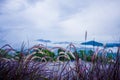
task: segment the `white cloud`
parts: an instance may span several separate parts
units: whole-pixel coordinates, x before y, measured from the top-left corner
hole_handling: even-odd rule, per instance
[[[23,41],[27,39],[27,37],[31,41],[33,41],[39,38],[49,39],[52,40],[56,41],[61,40],[78,41],[78,40],[82,41],[84,40],[84,36],[86,29],[88,32],[88,38],[89,40],[95,38],[98,40],[110,40],[114,40],[113,36],[114,37],[120,37],[120,36],[116,34],[120,34],[119,28],[120,22],[120,10],[119,5],[120,1],[118,0],[100,0],[102,1],[88,0],[7,0],[2,4],[0,4],[0,13],[2,13],[0,16],[0,28],[4,29],[4,34],[1,31],[0,33],[4,35],[1,36],[5,35],[4,40],[11,43]],[[18,39],[16,42],[16,38]]]
[[[116,26],[120,23],[116,22],[118,23],[115,22],[118,21],[120,18],[120,14],[119,16],[120,12],[119,10],[120,8],[117,6],[119,6],[118,2],[114,2],[108,1],[110,2],[106,1],[108,2],[98,2],[100,3],[96,2],[92,3],[88,6],[77,13],[72,15],[71,17],[70,15],[70,18],[65,20],[60,23],[60,24],[64,31],[64,34],[66,34],[66,36],[70,36],[70,38],[72,34],[75,38],[75,39],[79,40],[78,36],[79,37],[84,38],[85,29],[86,30],[88,31],[88,35],[92,37],[89,37],[89,39],[92,39],[94,37],[98,39],[99,41],[101,37],[101,39],[107,40],[112,39],[113,36],[115,36],[117,35],[113,33],[119,32],[120,34],[119,27]],[[114,28],[114,32],[112,32],[113,30]],[[101,36],[103,36],[102,38]]]

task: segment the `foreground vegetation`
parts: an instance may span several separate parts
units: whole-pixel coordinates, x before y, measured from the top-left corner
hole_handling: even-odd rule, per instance
[[[36,45],[28,49],[24,49],[24,44],[22,47],[20,51],[18,51],[12,48],[10,45],[7,44],[0,48],[0,80],[120,80],[120,49],[119,47],[116,55],[114,59],[112,50],[110,50],[106,51],[106,49],[102,49],[102,50],[97,49],[95,52],[90,50],[87,54],[84,50],[77,51],[76,47],[72,44],[69,44],[66,49],[65,49],[61,47],[54,47],[50,49],[47,48],[43,45]],[[56,54],[55,55],[54,51],[57,50]],[[109,55],[107,55],[107,53],[112,53]]]

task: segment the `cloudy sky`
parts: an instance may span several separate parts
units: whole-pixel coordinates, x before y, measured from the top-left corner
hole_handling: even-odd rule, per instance
[[[120,0],[0,0],[0,43],[1,45],[6,43],[13,44],[22,43],[20,42],[27,41],[33,42],[39,39],[45,39],[55,41],[84,41],[85,30],[88,34],[87,40],[91,40],[94,39],[98,41],[105,42],[115,42],[119,40],[120,38]]]

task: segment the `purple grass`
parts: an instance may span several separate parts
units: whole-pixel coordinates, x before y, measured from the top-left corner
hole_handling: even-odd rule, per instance
[[[105,56],[106,52],[105,49],[101,50],[98,50],[98,48],[92,56],[92,61],[90,62],[82,61],[78,54],[75,46],[72,43],[65,49],[61,47],[55,47],[51,49],[49,49],[42,45],[38,45],[34,46],[31,48],[30,47],[26,53],[24,50],[25,45],[23,43],[23,45],[20,52],[19,53],[18,59],[14,58],[15,57],[9,58],[6,57],[8,56],[3,56],[3,54],[7,54],[11,51],[14,51],[15,54],[16,50],[15,50],[9,45],[8,44],[0,48],[0,76],[0,80],[120,80],[120,48],[118,48],[116,60],[113,62],[108,62],[107,56],[106,58]],[[42,57],[45,58],[50,58],[50,60],[45,62],[40,61],[36,61],[32,58],[34,58],[35,51],[34,53],[31,53],[29,52],[36,48],[41,48],[52,52],[52,50],[58,48],[58,49],[62,49],[65,53],[71,51],[73,54],[75,56],[75,60],[72,62],[68,60],[66,61],[53,61],[51,57],[47,56]],[[99,57],[96,55],[100,52],[101,52],[103,56]],[[73,53],[71,50],[72,46],[74,50]],[[110,52],[113,54],[112,50],[107,51]],[[23,55],[27,53],[28,53],[27,55]],[[1,51],[2,49],[4,52]],[[57,58],[56,56],[55,59]]]

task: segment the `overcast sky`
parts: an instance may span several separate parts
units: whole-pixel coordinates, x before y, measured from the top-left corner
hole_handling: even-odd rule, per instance
[[[14,44],[19,43],[23,41],[27,41],[29,40],[30,42],[35,41],[38,39],[45,39],[55,41],[84,41],[85,30],[86,31],[87,30],[88,35],[87,40],[91,40],[94,39],[98,41],[115,42],[119,40],[120,38],[120,0],[0,0],[0,43],[1,45],[5,43]]]

